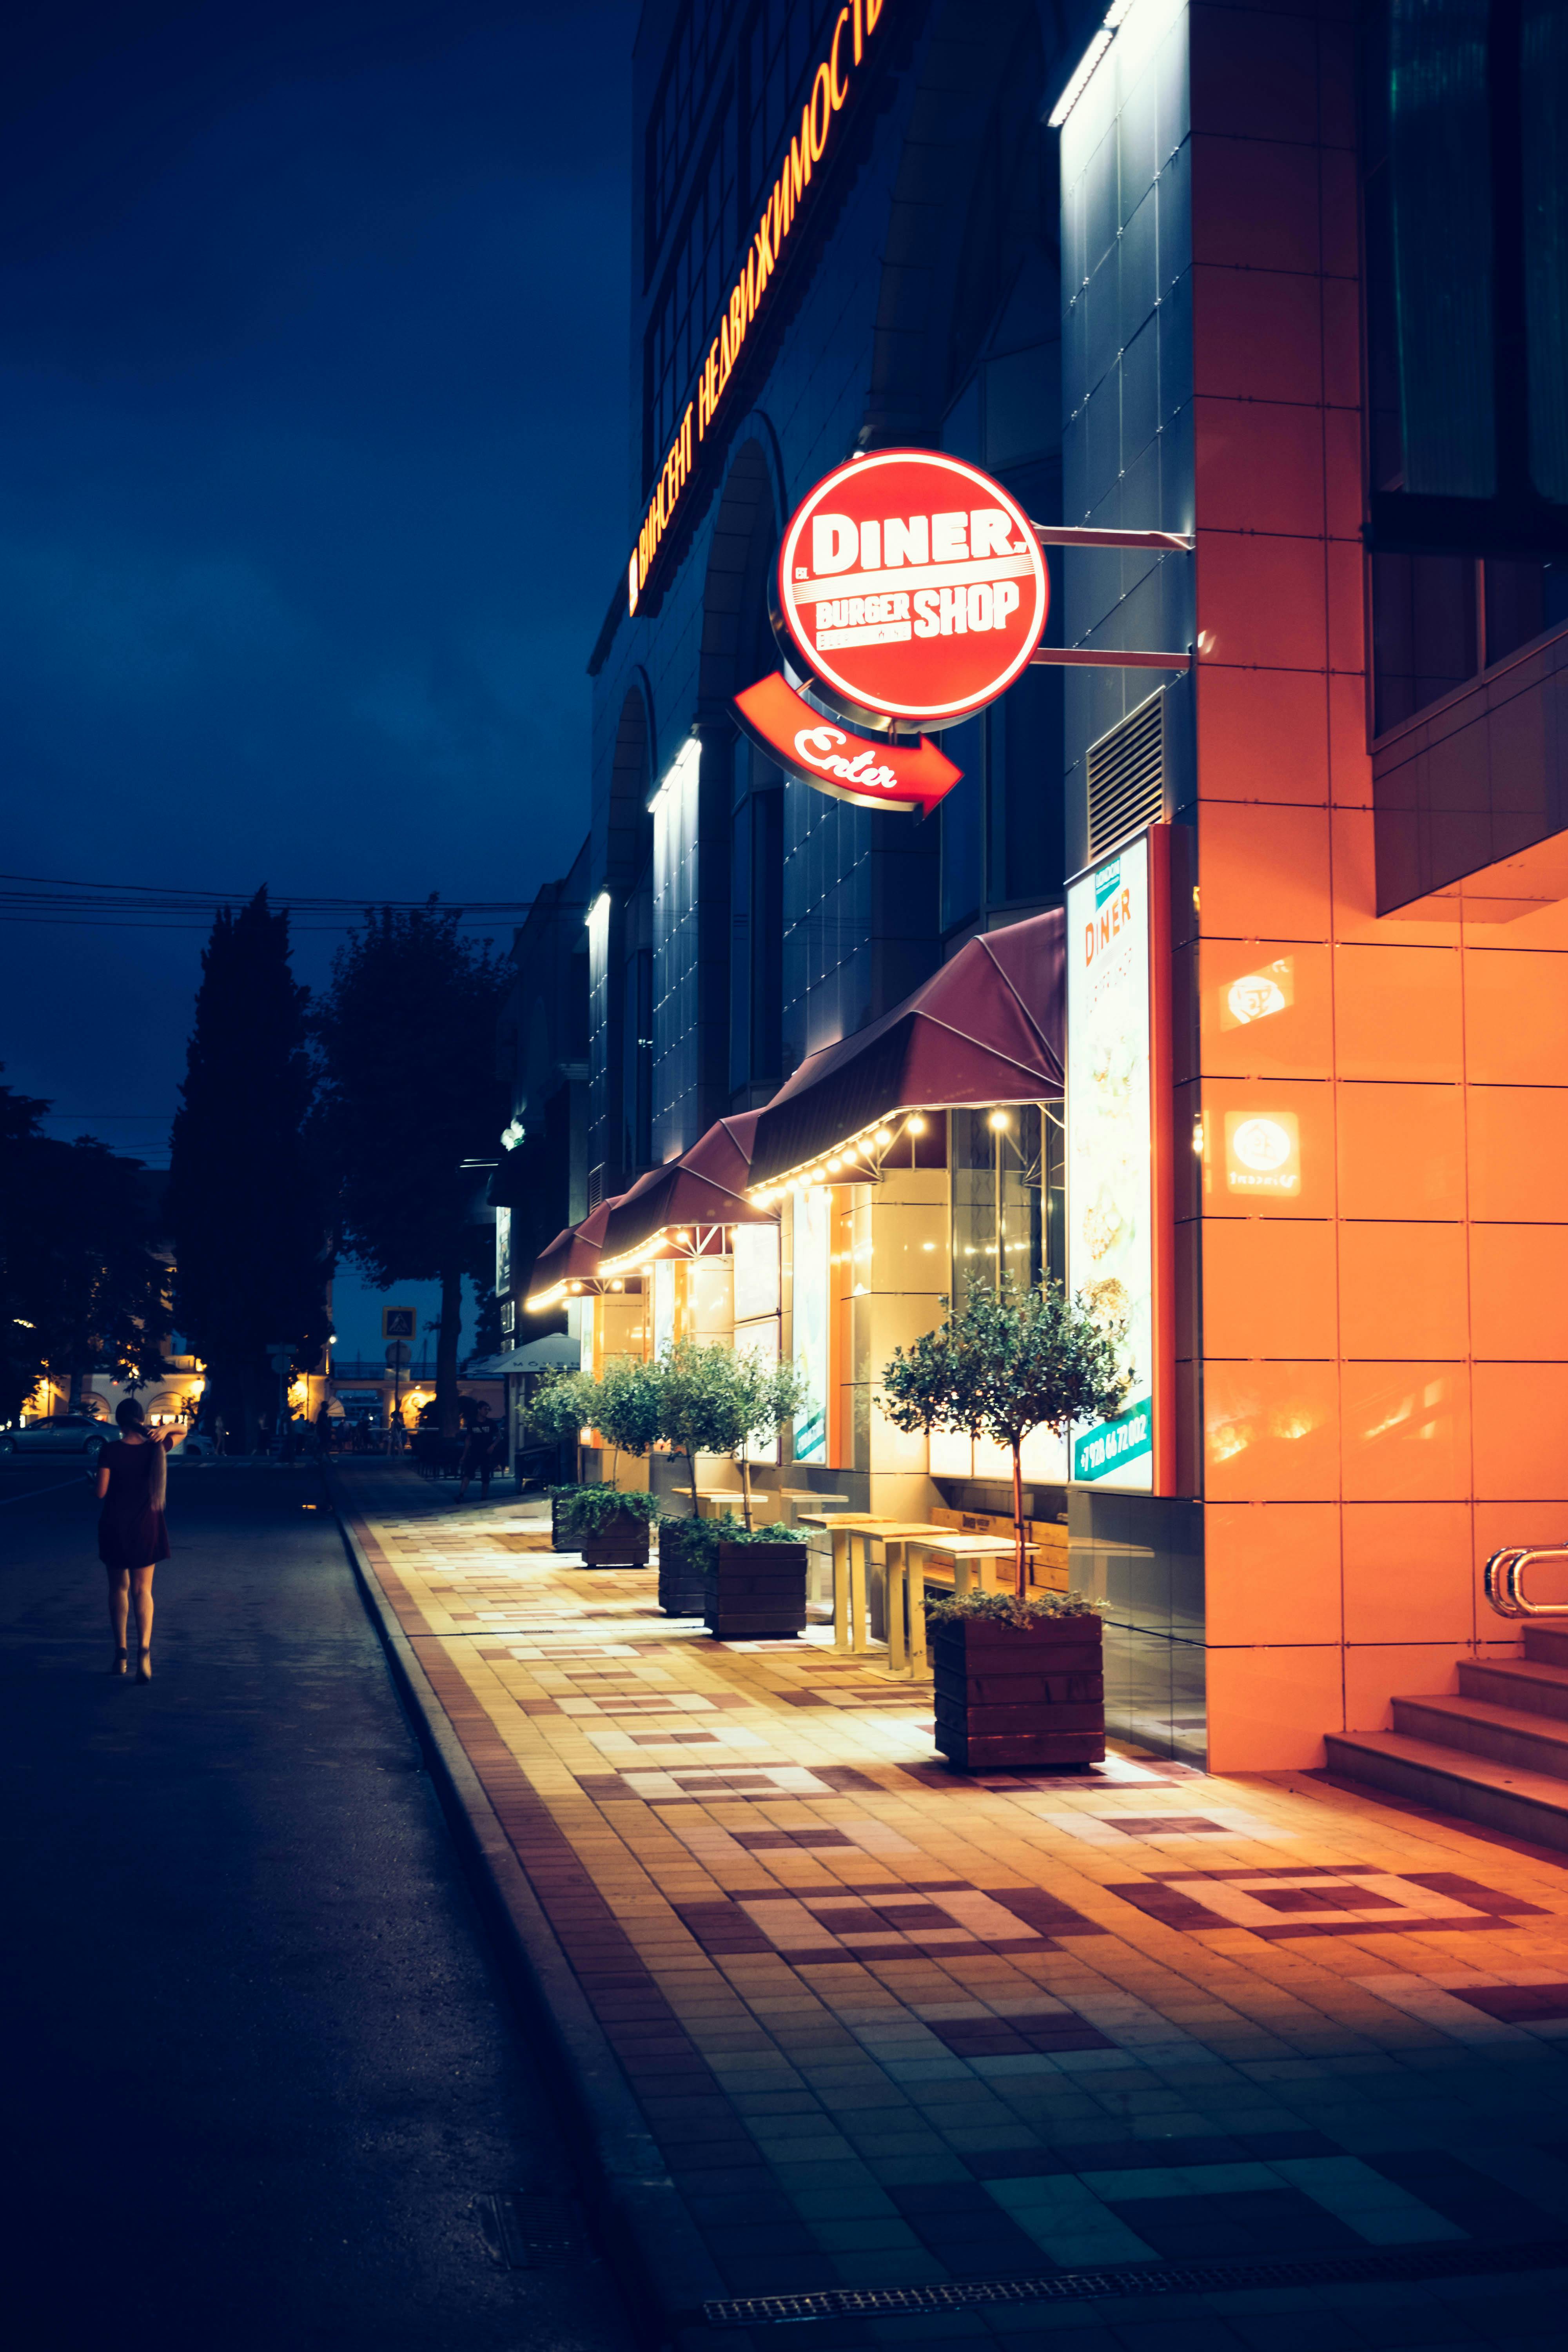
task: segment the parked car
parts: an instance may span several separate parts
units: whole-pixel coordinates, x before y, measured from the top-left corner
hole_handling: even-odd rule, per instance
[[[0,1432],[0,1458],[22,1452],[81,1453],[93,1462],[117,1434],[114,1425],[106,1420],[81,1413],[67,1413]]]

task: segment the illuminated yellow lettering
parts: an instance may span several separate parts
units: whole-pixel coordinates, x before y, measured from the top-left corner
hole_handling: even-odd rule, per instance
[[[828,58],[831,103],[834,110],[841,110],[848,92],[848,83],[847,79],[840,83],[838,59],[839,45],[846,23],[849,21],[850,12],[847,6],[841,9],[836,23]]]
[[[803,135],[809,134],[811,161],[820,160],[826,147],[829,124],[833,111],[828,65],[825,62],[818,68],[809,101],[803,116]],[[816,128],[819,97],[821,103],[821,130],[819,135]]]
[[[815,165],[823,159],[830,134],[832,115],[845,108],[852,89],[851,74],[841,60],[846,27],[849,27],[853,65],[861,64],[867,43],[879,25],[885,0],[846,0],[837,12],[826,57],[818,66],[801,118],[755,229],[742,274],[732,287],[718,329],[701,365],[694,401],[689,402],[665,462],[627,572],[630,601],[635,606],[637,583],[646,580],[674,510],[694,470],[693,412],[699,442],[712,424],[748,331],[791,232]],[[917,601],[917,635],[925,617],[922,599]],[[956,624],[943,613],[946,629]]]

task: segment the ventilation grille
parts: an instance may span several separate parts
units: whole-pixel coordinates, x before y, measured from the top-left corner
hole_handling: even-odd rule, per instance
[[[1165,814],[1164,694],[1158,691],[1088,751],[1089,863],[1092,864]]]

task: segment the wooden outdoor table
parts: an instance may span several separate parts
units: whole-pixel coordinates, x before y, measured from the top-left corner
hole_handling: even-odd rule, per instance
[[[701,1517],[703,1504],[726,1504],[734,1507],[738,1514],[743,1499],[741,1488],[721,1488],[695,1489],[689,1486],[679,1486],[672,1490],[680,1496],[694,1498],[695,1514]]]
[[[847,1507],[848,1497],[826,1494],[815,1489],[795,1489],[782,1487],[768,1491],[771,1496],[775,1496],[786,1519],[794,1513],[793,1524],[803,1523],[805,1516],[797,1507],[804,1503]],[[811,1514],[814,1518],[821,1518],[822,1513]]]
[[[910,1547],[918,1541],[937,1541],[948,1532],[930,1523],[888,1521],[875,1530],[872,1539],[880,1539],[884,1549],[886,1584],[885,1592],[889,1671],[914,1679],[926,1672],[927,1659],[922,1592],[912,1584],[909,1563]]]
[[[924,1556],[952,1560],[955,1597],[961,1597],[969,1590],[972,1567],[977,1572],[984,1559],[1016,1558],[1016,1542],[1012,1538],[950,1533],[944,1530],[916,1544],[916,1549]]]
[[[797,1524],[821,1527],[828,1531],[832,1549],[835,1648],[860,1654],[870,1646],[868,1601],[869,1544],[892,1533],[896,1540],[914,1525],[876,1514],[847,1512],[797,1514]],[[920,1532],[936,1537],[943,1532],[920,1523]],[[856,1538],[862,1538],[858,1562],[854,1553]]]

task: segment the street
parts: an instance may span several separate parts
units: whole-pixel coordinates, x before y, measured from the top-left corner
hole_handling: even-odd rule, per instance
[[[481,2200],[500,2191],[553,2202],[574,2187],[562,2132],[481,1927],[314,1472],[176,1469],[169,1483],[173,1559],[158,1568],[153,1685],[112,1679],[90,1491],[79,1463],[35,1457],[0,1470],[0,1609],[4,1618],[5,1932],[7,2337],[22,2352],[160,2344],[505,2352],[516,2346],[602,2352],[631,2340],[614,2284],[585,2246],[557,2267],[508,2269],[489,2247]]]

